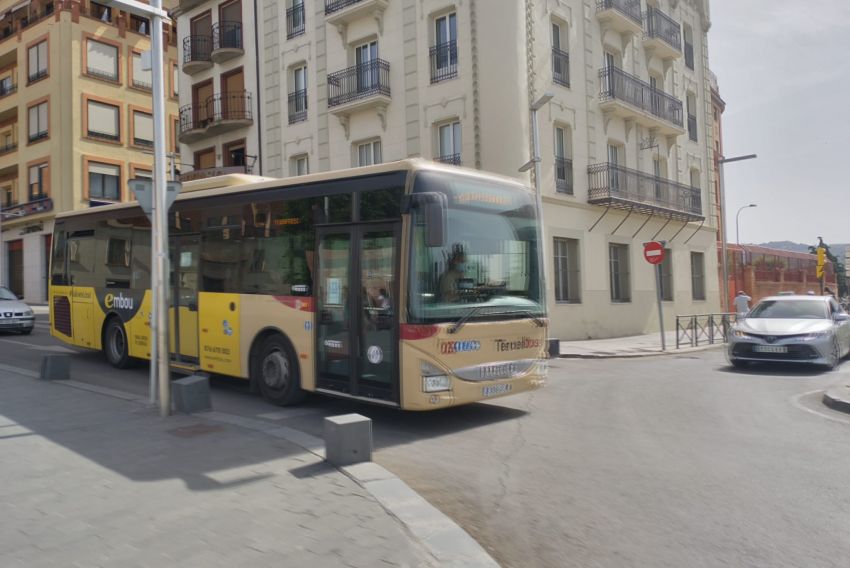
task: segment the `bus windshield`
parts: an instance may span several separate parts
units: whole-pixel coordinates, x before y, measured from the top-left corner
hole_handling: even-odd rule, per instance
[[[426,245],[425,215],[421,208],[412,209],[412,237],[411,272],[409,280],[409,322],[414,323],[431,323],[456,320],[466,317],[472,320],[480,319],[534,317],[543,315],[537,254],[539,226],[532,193],[514,185],[431,171],[417,174],[413,193],[436,192],[445,193],[448,202],[446,240],[441,247],[430,247]]]

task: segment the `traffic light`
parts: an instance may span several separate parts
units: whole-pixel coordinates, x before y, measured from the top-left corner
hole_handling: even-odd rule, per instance
[[[825,249],[821,247],[817,247],[817,260],[816,275],[818,279],[822,279],[824,275],[825,257]]]

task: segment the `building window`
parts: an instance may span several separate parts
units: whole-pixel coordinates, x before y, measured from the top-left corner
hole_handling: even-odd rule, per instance
[[[105,164],[96,162],[88,162],[89,196],[90,200],[105,200],[116,201],[120,200],[120,167],[116,165]]]
[[[305,13],[303,0],[292,0],[291,5],[287,10],[287,39],[290,39],[299,35],[302,35],[305,31]]]
[[[153,148],[153,118],[151,114],[138,111],[133,111],[133,145],[149,148]]]
[[[134,15],[130,15],[130,30],[143,35],[149,35],[150,31],[150,24],[149,19]]]
[[[152,74],[151,69],[144,70],[142,64],[142,57],[140,53],[132,52],[131,56],[132,60],[132,86],[139,89],[148,90],[152,90]]]
[[[705,277],[704,254],[699,252],[691,252],[691,264],[692,292],[693,300],[705,300]]]
[[[99,20],[105,23],[111,23],[112,21],[111,8],[107,6],[94,2],[90,2],[90,16]]]
[[[692,70],[694,69],[694,58],[693,35],[693,31],[690,25],[684,23],[683,28],[684,49],[685,63],[686,67]]]
[[[29,48],[28,53],[28,76],[29,82],[33,82],[47,76],[48,72],[48,58],[47,41],[45,40]]]
[[[118,47],[90,39],[86,40],[86,74],[93,77],[115,82],[119,81]]]
[[[357,147],[358,166],[367,166],[375,164],[379,164],[382,162],[381,149],[381,144],[380,139],[366,143],[358,144]]]
[[[304,65],[293,68],[291,77],[292,79],[293,91],[289,93],[288,97],[289,111],[289,124],[293,124],[307,119],[307,96],[306,73],[307,69]]]
[[[39,104],[29,107],[28,112],[29,123],[28,124],[28,140],[32,143],[44,139],[48,137],[48,104],[46,101]]]
[[[434,83],[453,78],[457,76],[457,36],[456,13],[451,13],[435,19],[435,45],[430,49],[431,69],[431,82]]]
[[[6,186],[2,188],[3,203],[3,207],[7,208],[17,204],[14,198],[14,190],[12,186]]]
[[[179,69],[177,65],[171,64],[172,74],[172,87],[173,97],[177,98],[179,95]]]
[[[620,146],[612,144],[608,144],[607,149],[608,157],[609,191],[620,191],[620,175],[619,167],[621,159],[621,151]]]
[[[291,158],[291,175],[298,176],[305,175],[309,173],[309,164],[307,155],[294,156],[296,157]]]
[[[45,163],[29,167],[28,180],[28,201],[34,201],[47,197],[49,165]]]
[[[579,244],[578,239],[554,238],[554,252],[555,298],[557,302],[581,303],[578,248]]]
[[[87,136],[93,138],[117,142],[120,141],[120,130],[119,107],[113,105],[90,100],[87,103]]]
[[[687,124],[689,139],[696,142],[698,140],[697,129],[696,104],[696,98],[692,93],[688,93],[686,98],[687,112]]]
[[[573,166],[571,156],[571,131],[565,127],[556,126],[554,131],[555,167],[555,179],[556,191],[568,194],[573,194]]]
[[[152,180],[153,178],[152,171],[143,169],[134,169],[134,179],[139,179]]]
[[[667,301],[673,301],[673,281],[672,258],[672,251],[665,247],[663,260],[661,264],[661,292],[662,300]]]
[[[612,302],[630,302],[630,286],[629,249],[628,245],[609,243],[609,250],[610,292]]]
[[[228,143],[223,146],[223,165],[226,167],[243,167],[245,173],[249,173],[247,169],[246,154],[246,148],[245,139],[229,143]]]
[[[459,121],[449,123],[438,126],[438,150],[439,156],[438,161],[445,163],[456,165],[461,165],[461,125]]]
[[[552,55],[552,62],[553,82],[560,85],[570,87],[569,64],[569,55],[565,48],[567,44],[565,36],[565,31],[561,24],[553,22],[551,31]]]

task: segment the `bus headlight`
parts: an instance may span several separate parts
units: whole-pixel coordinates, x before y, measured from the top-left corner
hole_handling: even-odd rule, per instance
[[[420,365],[422,377],[422,387],[424,392],[430,393],[450,390],[451,384],[449,376],[443,371],[429,363],[422,361]]]

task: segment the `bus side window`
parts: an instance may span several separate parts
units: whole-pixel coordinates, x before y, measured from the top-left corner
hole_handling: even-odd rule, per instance
[[[131,247],[131,287],[135,290],[144,290],[150,288],[151,282],[151,231],[149,223],[145,217],[139,217],[131,220],[133,225],[131,238],[132,242]]]
[[[51,272],[51,285],[67,285],[68,283],[66,262],[67,234],[64,229],[57,229],[53,241],[52,249]]]
[[[94,231],[89,230],[87,231],[79,231],[72,233],[68,240],[68,268],[69,284],[75,286],[96,286],[94,268],[96,258],[95,247]]]

